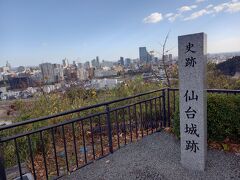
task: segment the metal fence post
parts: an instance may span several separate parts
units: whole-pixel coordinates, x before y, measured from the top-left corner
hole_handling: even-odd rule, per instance
[[[163,126],[166,127],[166,107],[165,103],[166,99],[165,94],[165,90],[164,88],[162,92],[163,100]]]
[[[106,106],[106,117],[108,129],[108,135],[109,145],[109,149],[110,153],[113,153],[113,149],[112,136],[112,128],[110,116],[110,111],[108,103]]]
[[[3,145],[4,144],[0,143],[0,180],[6,180],[6,174],[4,164],[4,156],[3,151],[4,153],[3,149]]]
[[[168,109],[167,107],[168,111],[168,127],[170,127],[171,123],[171,117],[169,116],[171,116],[170,112],[171,114],[170,109],[170,90],[171,89],[167,88],[167,95]]]

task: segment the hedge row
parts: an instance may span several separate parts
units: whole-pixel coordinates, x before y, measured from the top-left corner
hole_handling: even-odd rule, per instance
[[[237,142],[240,142],[240,95],[236,95],[214,94],[208,94],[207,101],[207,132],[208,140],[218,141],[222,141],[227,138]],[[179,107],[177,107],[173,118],[173,131],[179,138],[180,136],[180,124],[179,111]]]

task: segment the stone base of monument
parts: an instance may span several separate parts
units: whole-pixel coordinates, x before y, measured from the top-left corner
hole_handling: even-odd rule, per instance
[[[199,163],[196,165],[188,164],[190,165],[186,164],[190,161],[185,162],[181,160],[182,167],[183,167],[189,170],[196,171],[204,171],[206,166],[205,164],[199,164]]]

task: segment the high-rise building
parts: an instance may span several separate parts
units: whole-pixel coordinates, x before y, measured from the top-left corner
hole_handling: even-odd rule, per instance
[[[169,58],[168,56],[170,62],[172,63],[173,59],[173,58],[172,54],[169,54]]]
[[[124,67],[129,67],[131,64],[131,59],[130,58],[126,58],[125,61],[124,65],[126,66]]]
[[[91,62],[91,67],[96,68],[97,66],[96,58],[95,60],[94,58]]]
[[[64,80],[64,76],[63,67],[59,64],[53,64],[54,72],[54,81],[56,82],[60,82]]]
[[[68,60],[66,58],[62,60],[63,64],[63,67],[68,67]]]
[[[114,62],[110,61],[108,61],[102,60],[101,67],[107,67],[112,68],[114,66]]]
[[[85,69],[81,67],[82,68],[78,68],[77,73],[78,78],[79,80],[83,80],[83,81],[88,79],[88,71]]]
[[[23,66],[20,66],[17,68],[17,72],[23,72],[27,69]]]
[[[77,67],[76,62],[77,61],[73,61],[73,66],[76,67]]]
[[[78,63],[78,68],[83,68],[83,64],[82,63]]]
[[[9,62],[7,60],[6,65],[6,67],[10,68],[9,69],[10,71],[11,67],[11,66]]]
[[[91,64],[93,68],[99,68],[100,66],[99,57],[97,55],[95,60],[94,58],[91,62]]]
[[[153,50],[149,52],[150,60],[150,61],[154,61],[155,53]]]
[[[119,65],[124,66],[124,57],[120,57],[120,60],[118,62]]]
[[[99,68],[100,67],[100,63],[99,56],[96,56],[96,67]]]
[[[87,69],[91,68],[90,67],[90,62],[88,61],[87,60],[84,64],[84,68]]]
[[[147,47],[139,47],[139,56],[140,62],[142,62],[147,63],[151,61],[151,57],[146,48]]]
[[[169,59],[168,60],[169,56],[168,55],[164,55],[163,57],[165,62],[167,62]]]
[[[52,64],[50,63],[43,63],[39,65],[41,70],[42,75],[42,79],[44,83],[49,84],[51,84],[55,82],[54,72],[54,68]]]

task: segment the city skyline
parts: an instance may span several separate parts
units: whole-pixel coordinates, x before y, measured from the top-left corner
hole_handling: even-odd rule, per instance
[[[167,44],[171,54],[177,55],[177,36],[184,34],[198,32],[204,32],[208,34],[208,53],[240,51],[240,23],[238,23],[240,16],[240,2],[237,0],[208,0],[176,1],[170,4],[166,2],[146,1],[126,1],[126,0],[114,2],[107,0],[103,2],[95,1],[94,0],[85,2],[79,1],[71,1],[71,3],[64,1],[43,1],[35,2],[26,0],[24,1],[0,1],[0,8],[0,45],[0,66],[5,65],[6,61],[10,62],[12,66],[25,65],[37,65],[44,62],[59,62],[66,57],[71,60],[77,60],[80,62],[90,61],[97,56],[104,60],[117,61],[120,56],[132,58],[138,58],[138,47],[145,46],[149,50],[161,51],[161,44],[169,30],[170,32],[169,40]]]

